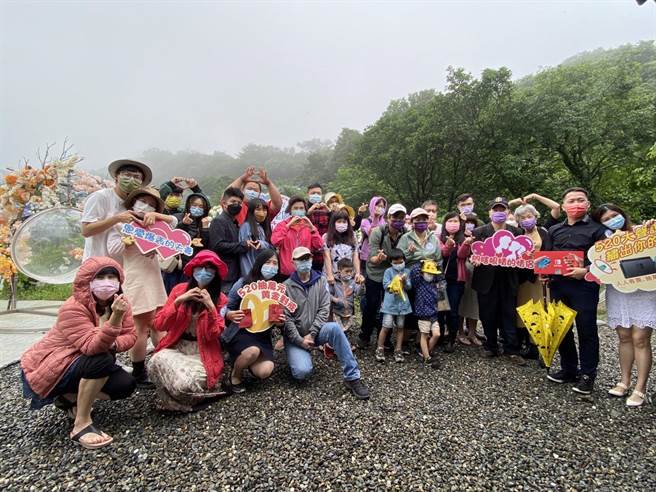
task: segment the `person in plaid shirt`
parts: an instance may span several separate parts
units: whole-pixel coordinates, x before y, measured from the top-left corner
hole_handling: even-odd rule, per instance
[[[330,220],[330,211],[327,206],[323,201],[323,190],[321,184],[315,183],[308,186],[307,193],[310,206],[307,216],[316,228],[320,236],[322,236],[327,233]],[[313,259],[313,270],[323,272],[324,262],[324,255],[323,251],[314,252]]]

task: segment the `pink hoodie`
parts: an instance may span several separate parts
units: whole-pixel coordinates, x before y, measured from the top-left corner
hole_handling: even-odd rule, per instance
[[[363,238],[361,248],[360,258],[365,260],[369,258],[370,249],[368,239],[371,229],[385,225],[385,214],[387,210],[387,202],[383,197],[375,196],[370,200],[369,209],[370,217],[362,220],[360,228],[363,234]],[[374,219],[376,204],[379,200],[383,200],[385,209],[385,213],[380,217],[375,220]]]

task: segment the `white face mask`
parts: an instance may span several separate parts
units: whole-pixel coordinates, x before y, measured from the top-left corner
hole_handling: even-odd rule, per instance
[[[134,212],[141,213],[146,214],[144,213],[154,212],[157,210],[156,209],[147,203],[141,200],[136,200],[132,208]]]
[[[423,273],[423,277],[426,282],[432,282],[434,279],[434,274],[427,273]]]

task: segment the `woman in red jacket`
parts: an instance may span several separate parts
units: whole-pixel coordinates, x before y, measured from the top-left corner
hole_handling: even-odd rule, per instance
[[[153,329],[168,333],[158,345],[148,365],[148,373],[157,390],[159,409],[188,412],[203,408],[216,398],[226,394],[219,383],[224,364],[219,338],[224,329],[223,313],[227,298],[221,292],[221,280],[227,273],[227,265],[212,250],[202,250],[185,267],[183,273],[190,278],[189,282],[179,284],[173,288],[164,307],[157,313]]]
[[[315,226],[306,215],[307,206],[305,201],[302,197],[296,196],[290,199],[288,203],[287,212],[291,217],[279,223],[274,230],[271,237],[271,243],[279,249],[280,263],[280,271],[284,276],[288,277],[296,270],[292,259],[292,253],[294,249],[301,246],[309,249],[314,253],[322,250],[324,246],[323,241]]]
[[[91,409],[95,399],[112,400],[127,398],[136,388],[136,380],[115,363],[115,353],[128,351],[136,342],[136,333],[129,303],[120,291],[120,285],[124,280],[123,270],[115,260],[104,257],[91,257],[82,264],[73,282],[73,294],[60,308],[56,323],[45,336],[23,354],[20,363],[23,382],[24,396],[32,399],[32,410],[54,402],[57,407],[67,412],[74,422],[70,437],[85,448],[96,449],[110,444],[113,439],[94,425],[91,416]]]

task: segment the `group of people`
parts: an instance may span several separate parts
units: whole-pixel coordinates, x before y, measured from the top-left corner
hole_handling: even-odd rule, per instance
[[[542,300],[546,289],[577,312],[575,325],[560,345],[561,371],[549,371],[547,378],[556,383],[571,383],[577,393],[592,393],[599,360],[597,317],[600,285],[586,280],[588,264],[574,266],[562,275],[543,278],[528,270],[472,262],[472,243],[490,238],[500,229],[531,237],[536,250],[584,251],[615,232],[631,230],[631,219],[617,205],[605,204],[593,210],[586,189],[567,188],[560,203],[534,193],[511,201],[499,196],[475,213],[475,197],[466,193],[458,196],[451,210],[440,218],[438,204],[430,199],[412,210],[377,195],[354,211],[339,194],[312,183],[304,196],[283,197],[264,169],[249,168],[223,191],[219,213],[210,220],[211,204],[194,179],[176,177],[154,189],[150,167],[134,160],[118,160],[108,166],[116,186],[92,193],[86,201],[82,217],[82,233],[85,238],[84,259],[73,284],[73,295],[61,307],[55,326],[22,356],[20,367],[25,396],[32,399],[32,409],[53,403],[72,418],[71,439],[89,449],[107,446],[113,438],[95,425],[90,412],[96,399],[120,399],[129,396],[137,386],[153,387],[160,409],[187,412],[201,409],[222,396],[245,392],[245,373],[263,381],[274,372],[274,350],[284,351],[292,379],[306,381],[313,371],[313,357],[336,358],[341,365],[345,386],[359,399],[369,398],[354,351],[367,349],[374,341],[376,361],[402,363],[414,354],[428,370],[440,369],[440,352],[453,353],[457,344],[481,347],[483,357],[507,356],[512,363],[525,366],[527,358],[537,358],[537,352],[515,308],[531,299]],[[619,335],[621,379],[608,393],[626,399],[627,406],[643,405],[651,363],[650,330],[656,323],[656,292],[625,293],[606,287],[608,323]],[[284,283],[286,296],[298,307],[277,317],[268,331],[253,332],[239,327],[250,313],[242,308],[241,287],[263,280]],[[193,253],[163,261],[154,253],[142,254],[121,226],[135,222],[147,228],[160,221],[190,234]],[[129,352],[132,371],[115,360],[118,352]],[[544,205],[549,213],[543,221],[535,203]],[[631,373],[635,363],[638,377],[631,393]],[[148,338],[156,349],[146,362]],[[356,329],[356,305],[362,313],[361,325]],[[480,320],[484,334],[476,332]],[[282,335],[274,346],[276,332]]]

